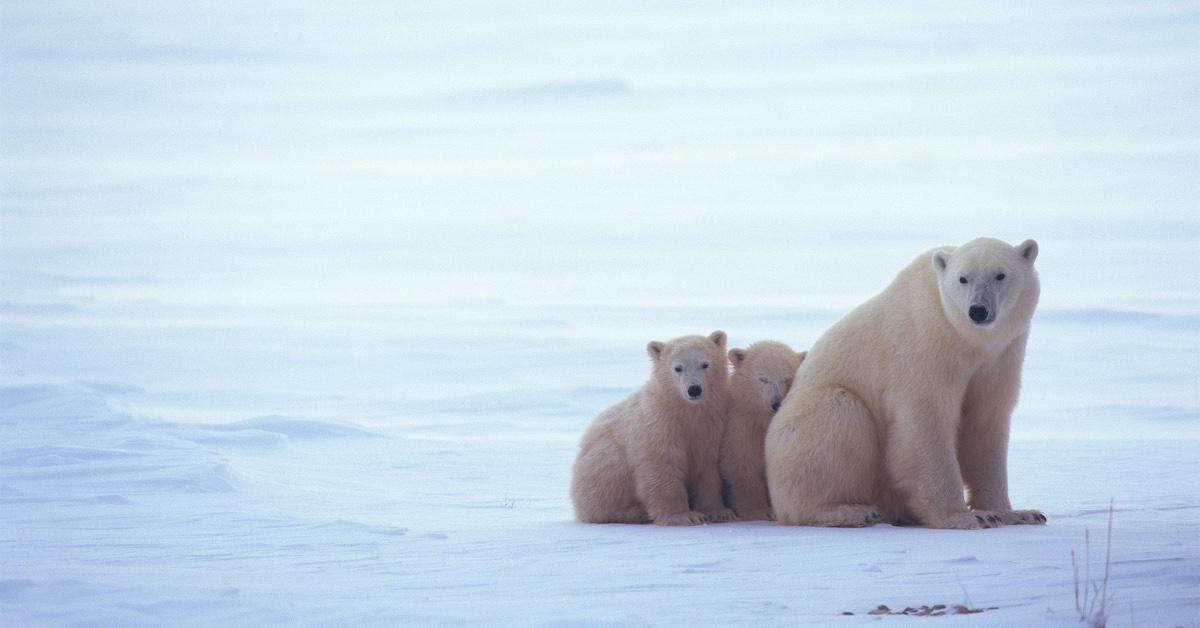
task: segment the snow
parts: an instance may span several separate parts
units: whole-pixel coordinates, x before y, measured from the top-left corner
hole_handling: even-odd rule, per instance
[[[1112,500],[1111,626],[1200,624],[1200,473],[1200,275],[1200,222],[1197,11],[1191,3],[1039,3],[1011,13],[987,4],[819,7],[561,3],[502,8],[473,4],[308,8],[279,4],[106,6],[9,2],[0,9],[0,614],[5,625],[802,624],[951,621],[967,625],[1078,625],[1071,560],[1090,532],[1090,580],[1100,575]],[[645,342],[724,328],[735,347],[772,337],[802,348],[924,249],[984,235],[1040,241],[1043,299],[1034,323],[1009,460],[1014,505],[1044,509],[1049,525],[960,532],[891,527],[839,531],[741,522],[683,529],[574,523],[566,488],[579,436],[592,417],[646,379]],[[893,609],[957,603],[986,611],[942,620],[867,615],[882,603]]]
[[[553,345],[511,338],[543,333],[538,322],[498,343],[452,325],[442,331],[446,359],[468,372],[489,371],[495,392],[426,397],[404,385],[380,391],[378,402],[351,395],[340,403],[361,425],[322,415],[324,400],[295,393],[292,406],[314,408],[307,418],[268,416],[235,421],[163,419],[137,409],[177,403],[131,385],[77,383],[10,384],[0,390],[0,485],[3,573],[0,579],[0,613],[21,625],[496,623],[796,623],[863,622],[872,608],[944,604],[999,608],[957,619],[981,625],[1076,624],[1069,552],[1083,553],[1083,529],[1091,530],[1093,573],[1099,572],[1109,498],[1115,502],[1111,590],[1116,626],[1132,614],[1142,626],[1188,623],[1199,608],[1200,557],[1195,524],[1200,478],[1193,470],[1199,441],[1196,406],[1135,404],[1145,381],[1162,377],[1153,358],[1127,359],[1119,384],[1097,379],[1111,374],[1048,373],[1094,352],[1093,317],[1050,316],[1038,321],[1037,338],[1057,338],[1053,348],[1035,342],[1011,455],[1012,492],[1018,505],[1044,508],[1051,524],[959,533],[883,526],[862,530],[823,530],[744,522],[682,529],[574,524],[566,489],[577,440],[590,416],[627,393],[628,387],[572,385],[576,377],[629,383],[646,373],[639,342],[621,340],[598,352],[600,332],[587,332],[586,316],[558,313],[579,336],[560,332]],[[1170,336],[1195,353],[1199,334],[1168,317],[1161,325],[1106,323],[1109,334],[1150,347]],[[712,316],[754,329],[823,327],[821,318],[730,310]],[[236,354],[217,364],[231,390],[248,381],[246,361]],[[33,346],[40,316],[5,331],[18,344]],[[532,320],[532,310],[496,304],[493,321]],[[398,364],[431,359],[420,346],[394,353]],[[1131,403],[1112,406],[1100,385],[1122,387]],[[352,370],[314,350],[313,360],[333,374]],[[301,354],[328,340],[318,336],[294,342]],[[656,314],[661,321],[695,316],[668,308]],[[639,331],[618,315],[611,333]],[[1073,395],[1048,393],[1059,382],[1073,382]],[[187,360],[195,346],[184,346],[176,359]],[[450,377],[444,364],[430,379]],[[452,308],[429,317],[454,319]],[[465,391],[483,388],[473,377]],[[531,378],[545,387],[524,388]]]

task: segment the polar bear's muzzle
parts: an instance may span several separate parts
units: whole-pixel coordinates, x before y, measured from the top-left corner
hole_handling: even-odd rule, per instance
[[[973,290],[967,310],[967,316],[976,326],[987,326],[995,321],[998,309],[996,304],[999,300],[996,286],[990,282]]]
[[[978,326],[987,326],[995,322],[997,314],[997,308],[991,303],[985,301],[973,303],[968,309],[967,315],[973,323]]]

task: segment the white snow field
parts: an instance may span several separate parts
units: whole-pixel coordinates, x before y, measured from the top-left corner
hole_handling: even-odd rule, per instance
[[[903,6],[624,2],[486,3],[99,3],[5,1],[0,7],[0,626],[501,625],[1080,625],[1071,551],[1078,555],[1080,586],[1103,582],[1110,503],[1109,626],[1200,626],[1200,159],[1200,8],[1193,2],[910,3]],[[969,532],[912,528],[822,529],[735,522],[684,529],[574,523],[567,490],[576,444],[591,417],[645,381],[647,341],[724,328],[733,347],[770,337],[803,348],[923,250],[980,236],[1039,240],[1043,298],[1034,324],[1009,458],[1013,505],[1044,509],[1050,523]],[[867,614],[940,604],[983,610],[937,618]]]

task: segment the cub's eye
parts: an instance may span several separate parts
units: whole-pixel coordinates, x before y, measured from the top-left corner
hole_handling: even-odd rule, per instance
[[[678,373],[682,372],[683,369],[682,366],[676,366],[674,367],[674,371]]]
[[[761,376],[757,378],[759,382],[764,383],[769,383],[767,378]]]
[[[996,280],[1004,280],[1006,276],[1004,273],[1000,273],[996,275]]]
[[[704,362],[703,364],[702,362],[702,369],[706,369],[709,368],[709,364],[708,362]]]
[[[965,284],[969,282],[965,276],[960,276],[959,281],[961,284]]]

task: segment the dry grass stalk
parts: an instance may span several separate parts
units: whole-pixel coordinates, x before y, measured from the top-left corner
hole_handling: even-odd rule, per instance
[[[1074,582],[1075,605],[1081,621],[1085,621],[1094,628],[1105,628],[1112,604],[1108,591],[1111,563],[1111,556],[1113,509],[1113,502],[1110,498],[1109,516],[1106,543],[1106,553],[1104,567],[1104,575],[1102,581],[1093,583],[1090,576],[1090,541],[1088,529],[1084,531],[1085,544],[1084,577],[1081,583],[1076,556],[1074,549],[1071,553]],[[1082,588],[1082,600],[1080,594]]]

